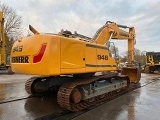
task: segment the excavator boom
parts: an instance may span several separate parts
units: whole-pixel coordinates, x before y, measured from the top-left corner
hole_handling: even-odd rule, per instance
[[[104,45],[107,42],[111,39],[122,40],[128,40],[128,64],[131,65],[134,60],[134,51],[135,35],[135,31],[134,27],[128,27],[125,25],[120,25],[113,22],[107,21],[105,25],[98,30],[92,39],[91,42]],[[124,29],[128,28],[129,30],[128,32],[121,29],[119,28],[124,28]]]

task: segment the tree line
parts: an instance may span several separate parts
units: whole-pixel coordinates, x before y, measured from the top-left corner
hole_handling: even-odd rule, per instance
[[[128,58],[128,51],[122,52],[124,53],[119,54],[119,50],[118,49],[115,45],[111,45],[109,49],[112,55],[112,57],[114,57],[118,63],[123,63],[127,62]],[[139,65],[145,65],[146,60],[145,55],[146,57],[146,51],[140,51],[139,49],[135,48],[134,51],[134,60],[136,61],[133,61],[141,64]]]

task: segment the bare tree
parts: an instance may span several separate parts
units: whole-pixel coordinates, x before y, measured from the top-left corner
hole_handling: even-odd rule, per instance
[[[141,64],[142,65],[146,64],[145,63],[145,57],[144,50],[142,53],[139,49],[135,48],[134,53],[134,57],[135,61]],[[121,59],[121,62],[123,62],[127,61],[128,52],[127,51],[125,52],[124,53]]]
[[[110,42],[110,46],[109,49],[111,53],[113,56],[114,57],[116,58],[119,57],[119,53],[118,46],[117,48],[113,42]]]
[[[3,13],[4,22],[4,26],[5,32],[4,30],[5,35],[6,45],[6,54],[10,54],[10,51],[14,42],[14,40],[16,40],[22,37],[23,36],[22,32],[23,32],[21,27],[22,21],[22,17],[18,15],[17,14],[15,10],[10,7],[0,3],[0,7]]]
[[[10,7],[5,5],[6,4],[3,4],[0,6],[3,12],[4,21],[5,21],[4,23],[5,33],[9,38],[13,39],[17,39],[21,37],[22,37],[22,31],[21,27],[22,21],[22,17],[18,15],[17,14],[15,10]]]

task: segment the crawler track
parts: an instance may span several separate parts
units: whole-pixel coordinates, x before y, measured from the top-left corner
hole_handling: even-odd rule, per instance
[[[28,94],[32,94],[33,92],[31,85],[32,85],[35,80],[35,79],[36,78],[32,77],[26,81],[25,85],[25,89]]]
[[[125,92],[129,86],[129,77],[123,75],[119,76],[115,76],[115,74],[111,74],[109,75],[98,76],[87,78],[86,78],[69,83],[66,83],[61,86],[58,92],[57,99],[58,104],[63,108],[68,109],[68,110],[76,112],[82,110],[91,106],[99,103],[114,97],[115,96],[116,96]],[[94,97],[94,98],[83,101],[81,101],[78,103],[72,103],[70,99],[71,94],[72,92],[76,87],[91,83],[92,82],[93,82],[99,79],[107,79],[112,78],[115,77],[127,80],[128,85],[127,86],[127,87],[122,90],[121,88],[121,90],[117,90],[101,95]]]

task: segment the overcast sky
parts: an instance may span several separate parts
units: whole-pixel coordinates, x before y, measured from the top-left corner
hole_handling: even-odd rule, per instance
[[[29,23],[36,28],[39,32],[46,33],[58,33],[61,29],[65,29],[69,30],[73,32],[76,31],[81,34],[92,37],[99,28],[104,25],[106,21],[113,21],[119,24],[135,27],[136,33],[136,43],[135,47],[142,51],[160,51],[160,0],[1,0],[1,2],[12,8],[16,10],[18,15],[22,16],[23,23],[23,27],[27,32]],[[120,53],[127,51],[127,43],[124,39],[124,41],[115,41],[116,46],[119,49]]]

